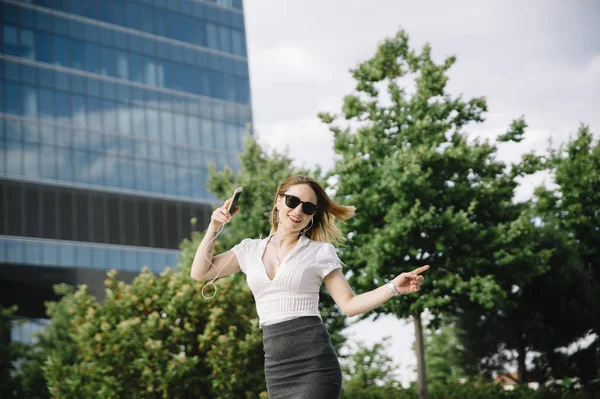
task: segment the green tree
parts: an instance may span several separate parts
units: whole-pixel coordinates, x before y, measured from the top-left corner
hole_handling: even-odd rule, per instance
[[[600,298],[592,267],[584,261],[580,250],[594,249],[589,241],[580,246],[579,241],[569,227],[569,220],[586,220],[585,226],[595,222],[589,216],[594,214],[586,206],[594,201],[594,185],[597,181],[590,135],[586,128],[582,127],[577,137],[559,151],[550,150],[550,156],[538,157],[529,156],[516,168],[536,170],[544,166],[555,172],[561,167],[562,177],[556,180],[563,185],[554,190],[538,188],[532,211],[522,212],[521,220],[512,224],[512,232],[501,235],[501,248],[495,254],[498,263],[511,272],[497,279],[507,296],[491,311],[473,304],[457,315],[459,346],[466,349],[458,359],[469,376],[483,375],[488,377],[495,373],[506,373],[506,364],[516,363],[518,371],[517,382],[537,381],[543,382],[551,378],[579,377],[583,383],[595,378],[598,362],[594,357],[595,344],[570,356],[566,355],[559,350],[584,337],[593,329]],[[566,208],[561,192],[566,190],[573,201],[574,186],[578,186],[583,208],[571,205]],[[532,266],[546,271],[535,276],[522,276],[513,270],[531,271]],[[530,355],[534,355],[533,368],[528,371],[525,360]],[[577,163],[584,172],[578,175],[572,164]],[[566,166],[562,162],[568,163],[571,171],[566,175]],[[583,179],[575,184],[572,179]],[[584,230],[584,241],[589,238]]]
[[[46,359],[46,354],[41,344],[37,343],[24,346],[22,355],[19,361],[19,365],[16,376],[20,384],[20,393],[19,398],[28,399],[45,399],[50,397],[43,371],[43,367]],[[51,345],[56,345],[56,342]]]
[[[318,167],[313,170],[294,167],[291,159],[287,154],[279,153],[275,151],[267,152],[253,138],[248,138],[245,144],[245,150],[241,157],[241,167],[237,174],[227,167],[219,172],[212,169],[208,183],[208,189],[223,201],[231,196],[236,187],[243,186],[243,191],[238,203],[240,211],[219,237],[219,241],[224,249],[228,249],[246,238],[268,237],[270,231],[269,218],[273,205],[273,196],[279,184],[291,176],[298,174],[308,175],[320,181],[327,188],[327,183]],[[346,324],[346,318],[337,307],[322,287],[319,306],[324,322],[328,327],[334,347],[339,350],[345,341],[342,331]],[[238,279],[245,279],[240,273],[231,278]]]
[[[481,122],[487,107],[484,97],[465,101],[460,97],[454,98],[446,92],[447,72],[455,61],[455,57],[449,57],[440,64],[433,62],[429,44],[419,53],[409,47],[407,33],[401,30],[396,36],[381,43],[373,57],[350,70],[356,82],[356,92],[344,98],[342,114],[346,122],[336,120],[336,115],[320,113],[321,120],[329,126],[334,135],[335,151],[338,155],[332,175],[337,179],[337,196],[357,207],[357,215],[345,225],[349,240],[342,257],[354,273],[352,285],[362,291],[382,284],[401,272],[426,263],[431,265],[420,295],[397,298],[374,310],[375,314],[390,313],[402,317],[412,316],[415,326],[420,398],[428,397],[422,340],[421,312],[426,308],[431,312],[434,326],[440,314],[456,312],[464,303],[474,302],[491,309],[505,294],[495,279],[499,268],[494,258],[502,229],[508,229],[510,222],[516,220],[524,207],[513,203],[516,176],[528,172],[524,168],[506,173],[507,165],[495,158],[497,147],[487,142],[469,138],[464,130],[467,124]],[[523,138],[525,122],[517,119],[499,141],[518,141]],[[528,270],[533,276],[540,270]]]
[[[69,367],[77,361],[77,345],[70,333],[71,315],[68,310],[74,305],[72,299],[74,291],[74,287],[64,284],[59,284],[54,287],[55,294],[65,299],[61,301],[46,303],[46,313],[51,323],[35,336],[36,342],[30,346],[25,353],[19,368],[19,375],[22,384],[23,398],[45,399],[51,397],[48,389],[46,376],[44,372],[46,361],[51,358],[56,360],[65,365],[65,375],[74,371]]]
[[[11,342],[11,331],[13,323],[13,316],[17,309],[15,305],[9,308],[0,307],[0,397],[12,398],[13,397],[19,397],[19,392],[20,384],[18,378],[15,377],[16,370],[15,363],[19,357],[19,350],[15,343]]]
[[[543,222],[553,225],[565,232],[577,249],[584,266],[593,272],[593,279],[596,285],[600,284],[600,220],[600,140],[595,139],[587,126],[581,124],[575,136],[556,150],[550,149],[548,168],[553,174],[556,188],[550,189],[543,187],[538,188],[535,193],[537,200],[536,209]],[[596,312],[595,325],[596,332],[600,332],[600,312]]]
[[[523,256],[515,256],[516,253],[545,253],[549,255],[546,262],[547,271],[527,281],[519,281],[513,273],[499,281],[508,295],[492,311],[476,307],[460,314],[458,323],[463,332],[461,339],[462,345],[468,348],[468,356],[464,357],[465,367],[470,375],[484,374],[490,376],[495,372],[506,373],[505,365],[516,362],[518,371],[518,382],[523,383],[530,381],[543,382],[550,378],[562,378],[568,376],[561,358],[557,350],[585,336],[591,329],[598,292],[590,289],[585,282],[592,278],[590,271],[582,265],[576,251],[568,242],[564,233],[551,226],[534,227],[531,223],[528,228],[536,232],[526,241],[520,237],[521,244],[507,242],[507,247],[512,248],[511,254],[504,250],[496,255],[500,263],[513,256],[511,262],[521,263],[525,269],[532,263]],[[538,356],[534,370],[528,370],[525,361],[528,355]]]
[[[12,326],[22,321],[14,318],[17,307],[14,306],[10,308],[0,308],[0,326],[2,334],[3,343],[0,347],[0,369],[2,372],[2,377],[0,385],[0,397],[5,398],[44,399],[49,397],[42,371],[42,366],[45,358],[40,350],[39,342],[33,345],[24,343],[11,341],[10,335]]]
[[[581,296],[583,292],[592,292],[592,300],[587,302],[586,307],[590,313],[588,321],[597,337],[596,342],[587,349],[574,354],[570,359],[564,359],[580,377],[584,381],[598,377],[593,371],[600,367],[600,289],[600,208],[600,142],[590,131],[588,126],[581,125],[575,135],[557,149],[550,149],[547,166],[554,178],[554,188],[540,187],[534,192],[537,199],[536,208],[537,213],[543,223],[550,225],[563,232],[580,257],[582,273],[592,276],[575,281],[580,286],[574,294]],[[559,354],[554,354],[555,358],[560,358]],[[547,355],[549,361],[553,356]],[[572,304],[569,308],[574,309]]]
[[[389,388],[395,388],[399,387],[399,383],[395,377],[396,367],[391,357],[386,351],[390,337],[386,337],[381,342],[374,344],[371,348],[359,342],[349,356],[345,357],[342,363],[342,369],[344,380],[344,390],[352,390],[365,389],[375,386],[383,386]]]
[[[463,355],[467,350],[468,343],[461,342],[456,322],[449,317],[445,317],[442,321],[438,329],[431,329],[429,328],[425,330],[425,354],[427,359],[426,368],[428,378],[440,384],[453,383],[466,376],[466,374],[462,366],[462,361]]]

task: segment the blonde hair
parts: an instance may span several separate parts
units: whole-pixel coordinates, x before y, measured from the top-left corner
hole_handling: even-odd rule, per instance
[[[345,221],[355,214],[355,207],[341,205],[333,201],[328,195],[322,185],[312,178],[304,175],[297,175],[289,178],[279,185],[274,197],[274,202],[270,217],[271,231],[273,233],[277,231],[278,225],[277,201],[279,197],[285,193],[291,186],[303,184],[310,186],[317,196],[317,210],[313,217],[312,223],[309,222],[308,229],[303,231],[308,238],[314,241],[326,242],[338,245],[345,240],[335,221],[338,220]]]

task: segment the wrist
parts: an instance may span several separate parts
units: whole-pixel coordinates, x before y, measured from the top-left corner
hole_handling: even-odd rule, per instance
[[[387,284],[386,282],[386,286],[392,297],[399,295],[400,293],[396,287],[393,280],[390,280]]]
[[[211,220],[209,224],[208,229],[218,230],[222,225],[223,224],[213,220]]]

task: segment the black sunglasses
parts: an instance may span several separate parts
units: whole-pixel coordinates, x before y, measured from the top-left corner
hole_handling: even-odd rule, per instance
[[[300,204],[302,204],[302,212],[307,215],[314,215],[318,208],[318,206],[310,202],[306,202],[302,201],[297,197],[292,195],[286,194],[281,194],[285,199],[285,204],[288,208],[295,209]]]

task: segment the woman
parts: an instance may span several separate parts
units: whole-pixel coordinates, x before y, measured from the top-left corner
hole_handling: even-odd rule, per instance
[[[353,293],[342,272],[342,265],[332,244],[341,242],[342,236],[335,224],[336,219],[345,220],[353,216],[355,208],[334,203],[319,183],[311,178],[300,175],[288,179],[278,187],[270,219],[272,230],[266,239],[246,239],[225,253],[213,257],[214,239],[223,225],[231,221],[238,209],[231,215],[228,210],[231,199],[213,213],[209,227],[195,255],[190,276],[196,280],[210,280],[240,271],[244,272],[249,286],[255,298],[265,353],[265,372],[269,398],[326,399],[339,398],[342,386],[342,377],[338,359],[318,310],[320,285],[324,282],[329,293],[346,316],[353,316],[369,311],[396,295],[417,292],[424,278],[419,274],[430,268],[426,265],[408,273],[402,273],[383,286],[359,295]]]

